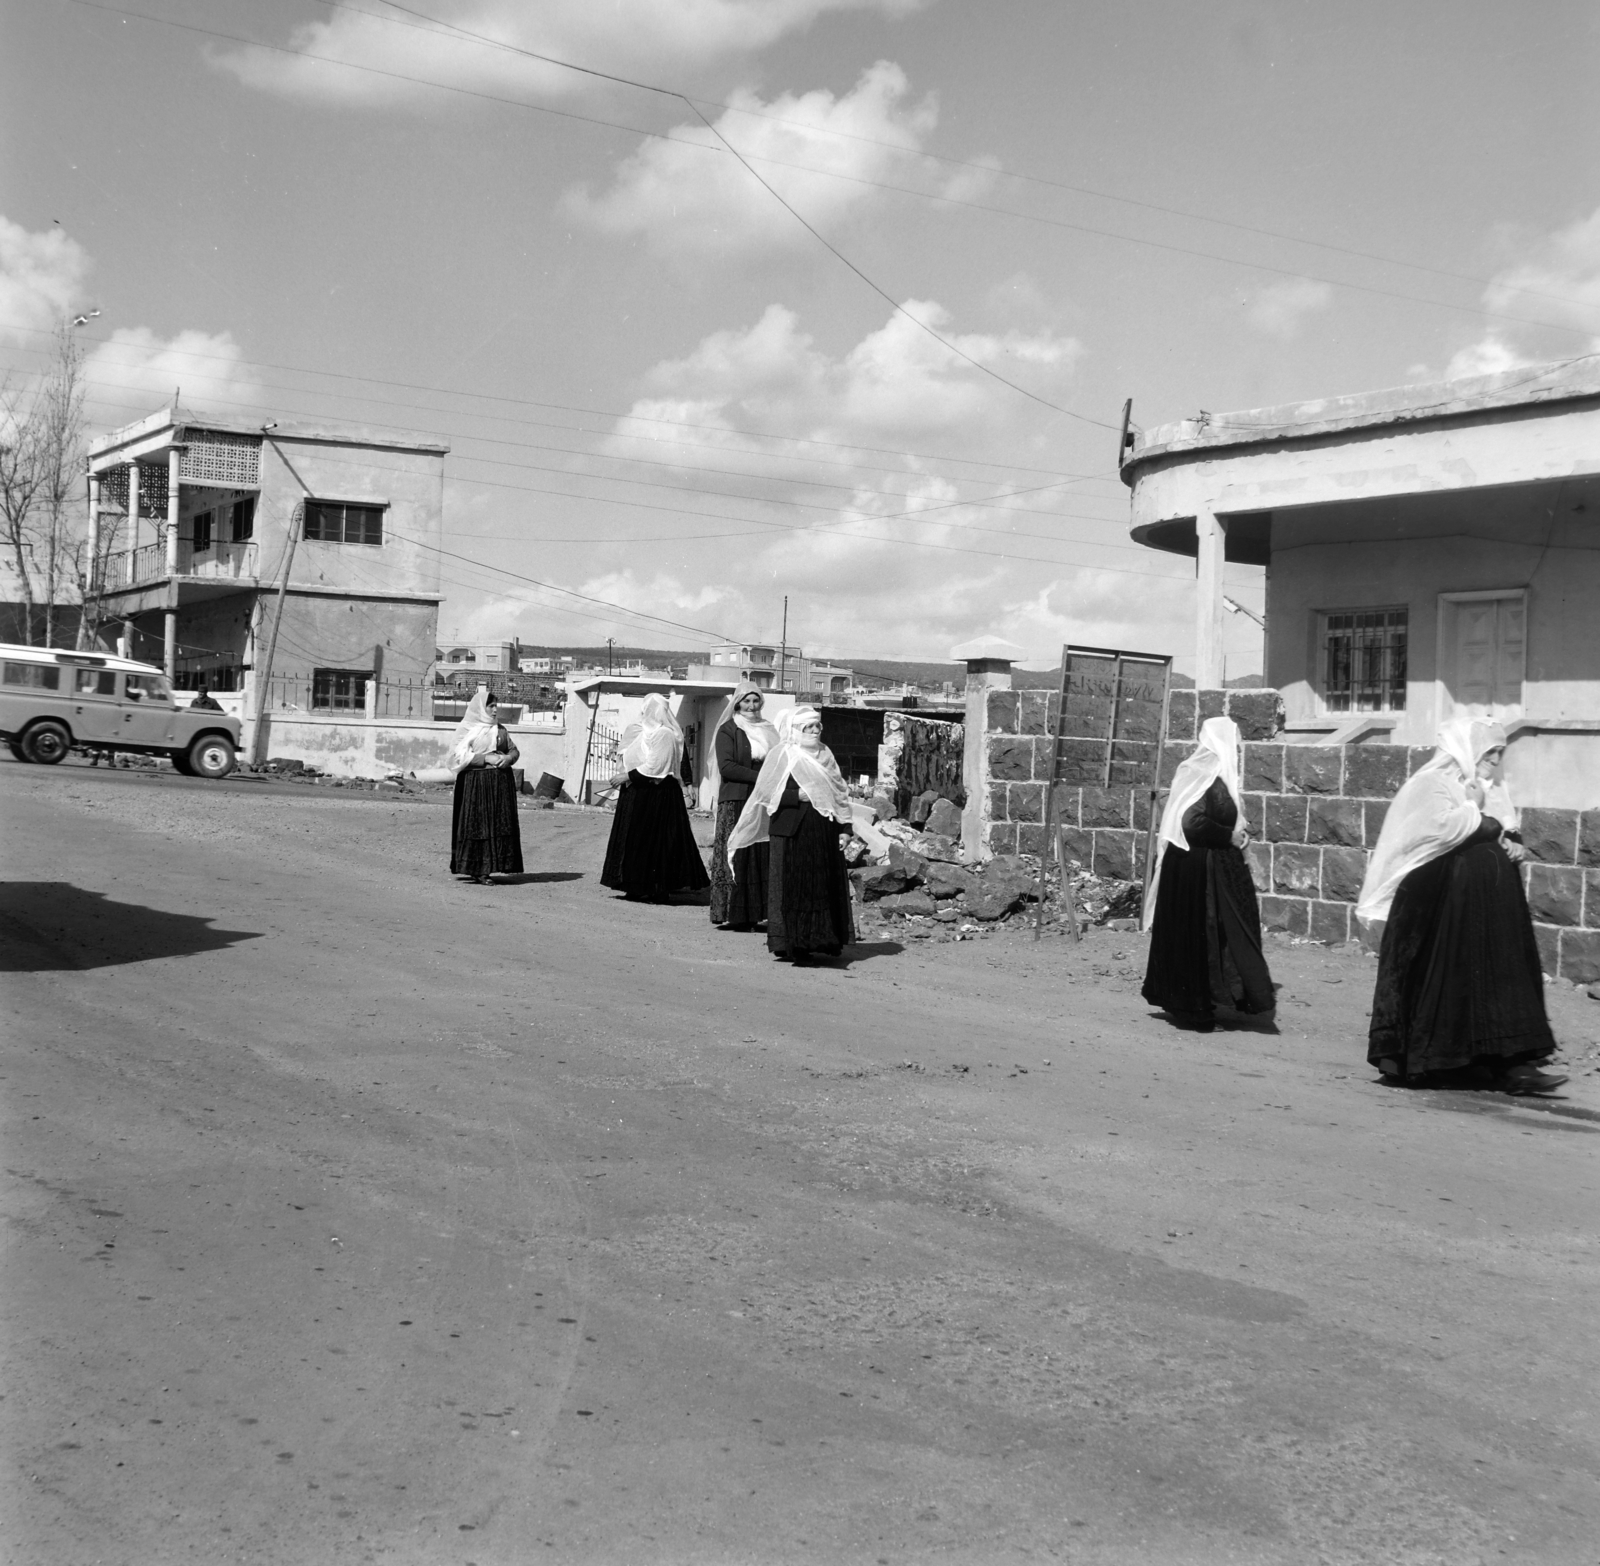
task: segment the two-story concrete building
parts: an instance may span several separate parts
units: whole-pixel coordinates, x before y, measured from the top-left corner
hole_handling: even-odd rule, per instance
[[[1150,548],[1197,557],[1197,685],[1222,686],[1223,562],[1266,567],[1266,684],[1282,692],[1288,741],[1429,746],[1441,721],[1457,712],[1493,714],[1509,726],[1508,777],[1523,804],[1576,809],[1600,807],[1600,357],[1587,358],[1462,380],[1184,420],[1137,434],[1124,452],[1122,472],[1132,491],[1132,536]]]
[[[91,557],[101,562],[90,589],[102,617],[102,636],[124,639],[132,655],[161,663],[178,686],[247,691],[245,710],[254,711],[254,685],[273,646],[273,679],[304,691],[297,705],[334,711],[359,709],[366,680],[422,679],[436,655],[445,443],[346,426],[217,418],[173,406],[94,441],[89,456]]]

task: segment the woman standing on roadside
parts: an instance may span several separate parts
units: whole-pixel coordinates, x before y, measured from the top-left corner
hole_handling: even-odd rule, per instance
[[[678,773],[685,739],[664,695],[652,693],[644,698],[640,722],[623,729],[622,761],[627,777],[620,787],[600,884],[623,892],[629,899],[664,903],[673,891],[704,889],[710,882],[693,835]]]
[[[1216,716],[1203,723],[1196,750],[1177,767],[1160,826],[1161,855],[1145,901],[1145,927],[1153,933],[1142,998],[1169,1013],[1179,1025],[1207,1032],[1214,1027],[1217,1006],[1248,1014],[1270,1014],[1275,1008],[1274,989],[1262,947],[1258,901],[1243,850],[1249,840],[1242,816],[1239,730],[1231,719]]]
[[[482,687],[474,695],[455,734],[447,765],[455,775],[450,872],[486,886],[492,874],[519,874],[523,869],[513,766],[520,753],[498,721],[496,696]]]
[[[712,771],[716,781],[716,827],[712,853],[710,917],[713,924],[737,931],[746,931],[767,919],[768,844],[757,841],[729,856],[728,841],[756,781],[764,759],[779,743],[776,729],[762,717],[763,695],[752,683],[740,681],[715,732]]]
[[[1355,911],[1366,929],[1382,931],[1367,1058],[1389,1080],[1404,1084],[1494,1088],[1517,1095],[1549,1092],[1568,1079],[1537,1068],[1556,1048],[1546,1014],[1540,959],[1518,867],[1525,853],[1515,836],[1517,816],[1498,774],[1507,736],[1499,723],[1459,717],[1441,724],[1437,754],[1402,787],[1386,815]]]
[[[812,956],[835,957],[854,940],[850,887],[839,838],[854,828],[848,792],[837,762],[821,738],[821,715],[815,707],[798,706],[780,715],[776,728],[779,743],[769,752],[727,845],[730,861],[743,848],[766,841],[770,844],[767,899],[767,945],[777,959],[801,962]]]

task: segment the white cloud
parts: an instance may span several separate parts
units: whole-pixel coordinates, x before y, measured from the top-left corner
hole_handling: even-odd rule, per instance
[[[1333,297],[1330,284],[1306,278],[1293,278],[1280,281],[1262,288],[1246,307],[1246,319],[1255,330],[1286,341],[1296,337],[1309,316],[1328,307]]]
[[[1050,479],[1005,469],[1034,435],[1054,429],[1049,416],[962,361],[897,315],[838,355],[821,349],[792,311],[774,304],[752,326],[712,333],[682,357],[660,363],[646,376],[646,392],[594,456],[590,472],[642,472],[615,465],[624,456],[677,464],[682,486],[723,490],[726,504],[702,493],[668,501],[715,515],[659,524],[676,542],[624,549],[597,543],[563,579],[586,593],[667,619],[732,635],[777,636],[785,593],[790,596],[790,638],[816,654],[943,659],[955,643],[985,632],[1002,632],[1048,664],[1066,639],[1188,652],[1192,637],[1192,567],[1126,546],[1126,498],[1114,482],[994,499]],[[1058,399],[1065,399],[1081,345],[1043,330],[955,335],[963,350]],[[622,615],[586,631],[527,604],[497,634],[517,631],[531,640],[614,635],[639,644],[692,646],[688,632],[642,627]],[[599,540],[618,530],[614,514],[597,506],[583,513]],[[950,334],[949,315],[935,303],[912,300],[907,307]],[[993,459],[988,470],[915,454],[944,452]],[[752,436],[750,430],[785,430],[798,440]],[[688,536],[716,530],[731,535],[715,541]],[[1104,522],[1054,514],[1090,511]],[[1031,455],[1049,464],[1050,445]]]
[[[1600,351],[1600,210],[1549,235],[1522,242],[1522,256],[1493,277],[1482,298],[1485,310],[1522,319],[1491,323],[1481,337],[1456,351],[1445,371],[1447,378],[1493,373],[1588,351]]]
[[[481,92],[563,98],[607,89],[605,82],[513,52],[521,49],[613,74],[673,83],[677,76],[706,64],[749,54],[808,27],[827,13],[868,11],[896,18],[918,9],[926,0],[606,0],[539,0],[436,0],[430,9],[446,26],[438,28],[394,12],[338,11],[327,20],[301,24],[288,37],[289,54],[251,47],[217,53],[216,62],[251,87],[292,96],[375,103],[431,92],[403,78],[415,77]],[[481,35],[488,43],[465,38],[452,27]]]
[[[894,62],[880,61],[866,70],[851,90],[837,98],[827,90],[781,95],[766,104],[752,92],[737,91],[715,125],[723,137],[811,223],[826,228],[880,194],[873,182],[903,184],[941,193],[970,195],[991,177],[987,170],[963,170],[950,177],[931,175],[919,153],[937,124],[937,103],[932,93],[911,103],[906,75]],[[613,186],[596,196],[583,186],[569,191],[563,204],[570,215],[612,235],[643,235],[655,249],[713,253],[815,244],[808,233],[703,124],[675,128],[668,139],[648,141],[619,165]]]
[[[51,330],[64,316],[81,307],[87,277],[92,264],[86,251],[58,227],[35,233],[0,215],[0,338],[38,347],[38,332]]]
[[[256,409],[264,406],[263,392],[256,375],[244,364],[243,351],[228,332],[214,334],[188,328],[164,339],[148,327],[120,328],[91,352],[84,371],[96,414],[109,407],[123,410],[123,417],[105,418],[104,423],[130,422],[172,401],[176,393],[184,408],[223,415],[238,414],[240,403]]]

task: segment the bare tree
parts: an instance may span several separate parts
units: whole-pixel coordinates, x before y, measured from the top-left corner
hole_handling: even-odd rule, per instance
[[[57,608],[69,595],[83,602],[89,588],[80,483],[85,464],[83,352],[69,324],[58,324],[50,363],[36,384],[26,392],[9,381],[0,386],[0,543],[23,597],[24,639],[33,643],[37,627],[42,629],[44,645],[55,645]]]

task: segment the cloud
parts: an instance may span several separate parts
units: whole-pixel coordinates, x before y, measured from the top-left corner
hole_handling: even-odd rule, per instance
[[[1023,473],[1009,465],[1020,459],[1047,467],[1060,436],[1050,416],[969,366],[897,314],[839,353],[823,349],[792,310],[774,303],[752,325],[716,332],[646,374],[642,395],[592,455],[589,473],[622,473],[694,492],[658,498],[707,515],[648,523],[587,502],[577,513],[596,536],[556,578],[589,595],[729,637],[776,637],[788,594],[791,639],[813,654],[944,659],[950,647],[979,633],[1002,632],[1047,665],[1066,639],[1191,652],[1193,566],[1128,547],[1126,497],[1113,477],[1098,486],[1071,482],[1034,494],[1014,493],[1050,483],[1051,473]],[[1082,345],[1046,330],[956,333],[947,311],[933,301],[908,301],[908,308],[955,338],[964,350],[1055,398],[1067,398]],[[607,623],[573,621],[527,601],[497,633],[537,640],[616,637],[644,645],[691,647],[696,636],[615,616]],[[603,541],[617,530],[656,534],[648,544],[618,547]],[[747,433],[781,429],[789,438]]]
[[[708,64],[754,53],[832,13],[871,12],[893,18],[918,10],[927,0],[606,0],[539,0],[436,0],[430,9],[445,26],[437,26],[392,12],[339,11],[326,20],[302,24],[291,32],[285,53],[251,46],[216,53],[213,60],[251,87],[288,96],[376,104],[430,92],[403,77],[416,77],[478,92],[564,99],[609,88],[607,82],[515,53],[521,49],[609,73],[668,82]],[[465,37],[456,28],[479,35],[485,42]]]
[[[1293,278],[1270,284],[1257,293],[1246,308],[1246,320],[1255,330],[1286,341],[1296,337],[1309,316],[1328,307],[1333,296],[1330,284],[1305,278]]]
[[[1493,276],[1482,298],[1485,310],[1526,319],[1492,323],[1478,340],[1457,350],[1446,369],[1447,378],[1493,373],[1587,351],[1600,351],[1600,211],[1551,233],[1521,242],[1522,256]]]
[[[106,419],[106,423],[130,422],[172,401],[176,392],[185,408],[223,415],[238,413],[240,403],[256,409],[265,406],[262,386],[244,362],[242,349],[229,334],[187,329],[165,339],[146,327],[120,328],[90,353],[84,372],[96,413],[110,407],[123,415]]]
[[[0,215],[0,339],[38,346],[37,332],[48,331],[82,304],[86,281],[92,265],[87,252],[58,227],[35,233]]]
[[[949,177],[932,175],[919,154],[937,124],[937,102],[931,93],[911,103],[906,75],[894,62],[880,61],[864,71],[852,90],[838,97],[825,90],[781,95],[766,103],[748,90],[734,93],[716,128],[807,220],[825,229],[880,195],[873,183],[907,184],[937,193],[971,195],[992,177],[986,170],[964,169]],[[714,254],[815,244],[805,230],[703,124],[679,126],[667,139],[648,141],[619,165],[613,185],[596,196],[584,185],[568,191],[563,205],[570,216],[614,236],[642,235],[656,249]]]

